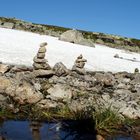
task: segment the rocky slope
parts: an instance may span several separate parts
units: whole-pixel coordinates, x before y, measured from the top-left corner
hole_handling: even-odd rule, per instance
[[[112,74],[114,73],[96,72],[91,72],[79,73],[79,69],[75,71],[76,70],[68,70],[62,63],[58,63],[52,68],[53,74],[48,74],[47,72],[43,75],[35,75],[33,68],[29,68],[24,66],[13,66],[4,64],[0,64],[0,106],[3,108],[7,108],[11,110],[15,113],[25,110],[21,106],[32,106],[32,104],[35,108],[46,109],[50,109],[61,108],[67,106],[73,110],[82,110],[91,106],[96,110],[107,108],[111,106],[111,110],[118,110],[118,112],[121,116],[125,116],[136,119],[140,118],[140,74],[138,73],[131,74],[126,72],[118,73]]]
[[[136,52],[140,52],[140,40],[136,39],[123,37],[114,35],[110,35],[101,33],[91,32],[83,31],[79,31],[80,34],[81,32],[80,37],[82,34],[82,41],[81,39],[82,44],[85,44],[85,40],[88,40],[86,44],[89,44],[89,46],[94,46],[91,44],[96,43],[97,43],[121,49],[123,49]],[[13,18],[10,18],[0,17],[0,27],[12,29],[14,29],[28,31],[43,34],[44,34],[57,37],[61,37],[62,34],[71,29],[60,27],[47,25],[37,24],[27,22]]]

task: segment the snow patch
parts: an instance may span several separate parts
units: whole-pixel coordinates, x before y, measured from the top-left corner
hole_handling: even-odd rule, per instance
[[[51,66],[55,66],[53,65],[58,62],[63,62],[67,67],[71,69],[73,65],[76,58],[78,57],[81,53],[86,60],[87,58],[87,62],[85,66],[86,69],[96,71],[106,71],[119,72],[121,71],[134,72],[135,67],[136,68],[140,69],[140,62],[132,62],[132,61],[115,58],[114,57],[115,54],[119,54],[119,56],[120,56],[127,59],[134,59],[138,61],[140,61],[140,54],[136,53],[130,53],[126,51],[112,48],[110,48],[106,46],[95,44],[95,48],[79,45],[58,40],[58,38],[45,35],[41,35],[33,33],[23,31],[19,31],[11,29],[0,28],[0,62],[15,64],[31,66],[33,62],[33,58],[36,54],[39,48],[39,45],[43,42],[47,42],[48,44],[47,48],[46,57],[48,61]]]

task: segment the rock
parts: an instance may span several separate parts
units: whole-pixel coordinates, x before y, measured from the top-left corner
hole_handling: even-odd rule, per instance
[[[38,69],[47,70],[51,70],[51,68],[49,64],[45,63],[34,63],[33,66],[35,70],[40,70]]]
[[[94,43],[92,43],[94,42],[89,39],[82,39],[80,40],[79,40],[75,43],[78,44],[92,47],[95,47]]]
[[[139,69],[137,68],[135,68],[134,73],[139,73]]]
[[[37,58],[41,58],[41,59],[45,58],[45,53],[37,53]]]
[[[65,65],[61,62],[57,63],[56,63],[53,68],[53,69],[55,73],[55,75],[60,76],[58,77],[62,76],[65,76],[69,74],[69,72]]]
[[[7,101],[7,97],[3,96],[5,95],[0,94],[0,107],[5,107]]]
[[[44,77],[53,76],[54,74],[55,73],[51,70],[45,70],[41,69],[43,70],[40,69],[38,70],[34,70],[33,73],[33,77]]]
[[[14,100],[18,101],[20,104],[30,103],[31,104],[36,103],[42,99],[43,97],[43,96],[40,92],[36,92],[34,88],[28,83],[27,82],[23,82],[21,86],[16,87],[15,93]]]
[[[73,43],[78,42],[77,40],[79,40],[83,39],[83,37],[82,33],[78,32],[80,31],[74,30],[69,30],[61,34],[59,40],[65,41]]]
[[[0,77],[0,93],[4,93],[7,88],[11,86],[11,80],[9,79],[4,77]]]
[[[35,63],[46,63],[48,61],[45,59],[41,59],[36,56],[35,56],[33,60]]]
[[[10,71],[12,73],[23,72],[28,71],[32,72],[33,70],[33,68],[32,67],[28,67],[23,65],[19,66],[13,66]]]
[[[4,28],[13,29],[14,27],[14,23],[5,22],[3,25]]]
[[[0,73],[4,74],[5,73],[10,70],[10,66],[5,64],[0,64]]]
[[[29,83],[29,81],[22,80],[18,81],[17,79],[13,78],[0,77],[0,93],[4,94],[6,96],[10,96],[13,100],[18,102],[20,104],[24,104],[28,103],[30,104],[35,103],[42,99],[43,97],[43,96],[38,90],[37,92],[33,85]]]
[[[114,86],[115,82],[114,76],[112,74],[108,73],[103,73],[105,74],[100,73],[96,73],[94,77],[98,83],[100,83],[105,86]]]
[[[44,42],[40,44],[40,47],[43,47],[48,45],[47,42]]]
[[[40,47],[38,51],[38,53],[45,53],[46,51],[45,45],[44,47]]]
[[[104,41],[100,39],[96,39],[98,40],[94,41],[98,44],[104,44]]]
[[[79,56],[78,56],[75,62],[73,68],[72,66],[72,71],[76,71],[78,73],[84,75],[85,73],[85,68],[84,70],[85,62],[87,62],[87,60],[82,58],[84,57],[81,55]]]
[[[47,91],[49,95],[45,98],[49,98],[56,101],[57,100],[67,101],[71,99],[72,97],[72,92],[69,88],[65,88],[67,87],[59,84],[56,84],[55,86],[47,90]]]
[[[56,102],[48,99],[44,99],[42,100],[35,105],[38,107],[44,109],[49,109],[56,108],[58,105]]]
[[[116,54],[115,53],[114,58],[119,58],[119,56],[120,55]]]
[[[139,83],[140,85],[140,73],[136,73],[134,76],[134,79],[130,82],[133,84],[138,84]]]
[[[34,69],[32,76],[33,74],[33,77],[43,77],[44,76],[45,77],[52,76],[54,73],[51,69],[50,65],[48,64],[46,59],[45,58],[45,54],[46,50],[45,46],[48,44],[45,42],[44,42],[40,44],[40,47],[37,54],[34,58],[33,61],[34,61],[33,65]]]
[[[95,47],[94,43],[90,40],[89,39],[85,39],[81,32],[80,32],[76,30],[69,30],[65,32],[60,35],[59,40],[66,41],[72,43],[83,45],[94,47]]]

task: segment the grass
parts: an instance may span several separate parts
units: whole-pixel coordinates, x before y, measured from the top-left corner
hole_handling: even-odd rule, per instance
[[[58,119],[65,120],[81,120],[86,119],[90,117],[91,117],[91,112],[89,111],[84,111],[84,109],[82,110],[76,109],[78,110],[74,110],[70,109],[67,105],[65,106],[64,107],[60,109],[61,108],[54,110],[47,109],[49,110],[46,111],[42,113],[46,116],[47,121],[48,120],[54,120]]]
[[[123,121],[120,116],[119,116],[117,111],[113,111],[112,112],[111,107],[105,109],[104,110],[95,112],[93,115],[93,119],[95,122],[96,130],[100,133],[106,132],[111,133],[115,131],[117,127],[118,128],[123,122]]]
[[[43,112],[43,113],[46,117],[47,120],[53,120],[53,121],[58,119],[67,120],[81,121],[84,120],[89,122],[86,123],[90,124],[96,128],[92,128],[90,129],[95,129],[98,133],[102,134],[107,132],[108,133],[113,133],[122,123],[123,125],[123,121],[120,116],[119,117],[117,110],[116,112],[112,111],[110,107],[103,110],[93,111],[93,110],[92,106],[90,110],[89,107],[87,111],[87,109],[79,110],[74,110],[76,111],[71,110],[68,106],[65,106],[64,108],[53,111],[48,110],[47,112]],[[90,120],[90,122],[88,121]],[[81,125],[82,127],[82,124]]]

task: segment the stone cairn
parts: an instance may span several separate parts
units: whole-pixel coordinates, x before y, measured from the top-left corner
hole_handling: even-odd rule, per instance
[[[85,68],[84,70],[85,62],[87,62],[87,60],[83,58],[82,53],[81,55],[77,57],[77,60],[76,58],[73,68],[72,66],[72,71],[75,71],[80,74],[85,74]]]
[[[43,43],[42,44],[41,42],[40,47],[36,56],[34,57],[33,62],[34,62],[33,65],[34,71],[33,71],[36,77],[39,76],[45,76],[53,74],[53,70],[52,72],[50,65],[46,62],[48,62],[47,59],[45,59],[46,48],[47,44],[46,42]]]

